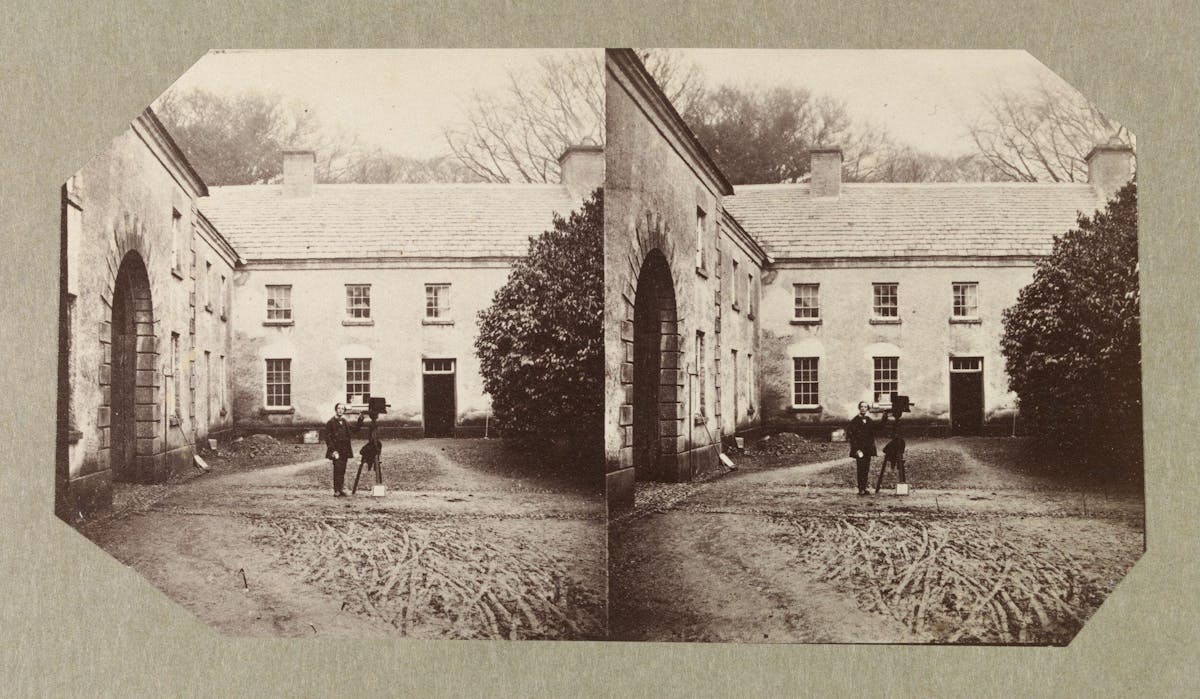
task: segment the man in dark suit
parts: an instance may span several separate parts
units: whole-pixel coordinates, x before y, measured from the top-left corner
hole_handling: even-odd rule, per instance
[[[850,448],[850,456],[856,460],[856,468],[858,495],[868,495],[869,474],[871,457],[877,455],[875,443],[875,424],[868,415],[869,405],[865,400],[858,404],[859,414],[850,421],[845,429]]]
[[[351,442],[352,433],[356,427],[361,425],[364,416],[360,414],[356,425],[352,426],[344,419],[345,407],[341,402],[335,404],[335,415],[326,423],[324,436],[327,447],[326,458],[333,462],[333,486],[336,497],[344,497],[344,480],[347,461],[353,453]]]

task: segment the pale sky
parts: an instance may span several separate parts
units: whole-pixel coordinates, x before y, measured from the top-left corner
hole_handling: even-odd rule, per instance
[[[533,67],[541,54],[562,54],[565,49],[408,49],[404,50],[328,50],[216,51],[206,54],[173,85],[171,89],[199,87],[217,91],[239,92],[249,88],[276,92],[311,105],[325,125],[334,125],[359,136],[362,141],[379,145],[402,155],[424,158],[449,153],[442,133],[445,126],[461,121],[473,91],[501,88],[507,83],[507,71]]]
[[[507,80],[506,70],[532,68],[541,54],[560,53],[565,49],[410,49],[402,50],[326,50],[220,51],[207,54],[181,77],[173,88],[201,87],[232,92],[255,88],[279,93],[311,105],[324,123],[358,135],[362,142],[379,145],[404,156],[425,157],[448,154],[442,130],[461,121],[472,92],[502,89]],[[1003,83],[1011,86],[1034,85],[1038,75],[1054,80],[1059,78],[1026,52],[1015,50],[990,51],[679,49],[700,67],[709,86],[730,83],[742,86],[796,85],[843,100],[854,118],[884,127],[896,140],[937,154],[954,155],[974,150],[963,128],[964,119],[978,108],[981,95]]]
[[[1062,80],[1027,52],[1019,50],[768,50],[746,49],[680,49],[678,53],[693,60],[703,71],[709,85],[731,84],[746,87],[798,86],[842,100],[853,118],[866,119],[886,129],[896,141],[941,155],[959,155],[975,150],[963,126],[965,120],[978,111],[983,95],[1001,85],[1017,88],[1036,86],[1038,77],[1062,84]]]

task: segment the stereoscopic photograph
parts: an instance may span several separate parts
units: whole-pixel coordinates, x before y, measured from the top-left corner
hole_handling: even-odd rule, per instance
[[[205,55],[62,184],[56,516],[204,623],[227,635],[364,638],[1038,645],[1068,645],[1146,550],[1135,135],[1026,51],[866,51],[714,49],[214,51]]]
[[[605,508],[602,471],[602,312],[603,58],[601,50],[214,51],[206,55],[80,168],[63,187],[57,515],[210,626],[233,635],[519,639],[594,639],[605,637]]]
[[[867,643],[1068,644],[1145,550],[1134,136],[1030,55],[1021,51],[802,51],[608,50],[605,233],[606,487],[609,504],[609,637],[618,640]]]

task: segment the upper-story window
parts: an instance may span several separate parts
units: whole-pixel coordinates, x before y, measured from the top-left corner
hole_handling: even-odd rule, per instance
[[[952,314],[954,318],[965,319],[978,318],[978,282],[956,282],[952,284],[953,296],[953,309]]]
[[[350,320],[369,320],[371,316],[371,284],[348,284],[345,286],[346,292],[346,317]]]
[[[439,283],[435,284],[425,284],[426,298],[425,319],[430,320],[444,320],[449,319],[451,310],[450,303],[450,284]]]
[[[216,293],[211,284],[213,273],[211,261],[206,261],[204,274],[199,281],[202,287],[201,297],[204,302],[204,307],[206,311],[213,312],[212,294]]]
[[[747,275],[747,287],[746,296],[747,300],[748,316],[752,318],[755,316],[756,304],[756,290],[754,281],[754,276],[752,273]]]
[[[739,265],[737,259],[731,258],[731,305],[734,311],[740,310],[739,298],[740,300],[739,286],[740,276],[738,271]]]
[[[292,285],[266,285],[267,297],[267,322],[289,323],[293,320],[291,296]]]
[[[872,314],[875,319],[899,319],[898,306],[898,283],[874,283],[873,288],[873,301]]]
[[[794,289],[794,319],[802,321],[820,321],[819,290],[819,284],[802,283],[793,285]]]
[[[182,214],[176,209],[172,209],[172,267],[174,271],[181,273],[183,268],[183,231]]]
[[[696,266],[699,271],[707,271],[707,259],[705,247],[705,233],[707,217],[706,213],[703,209],[697,208],[696,213],[696,230],[695,234],[696,256]]]
[[[220,315],[223,320],[227,318],[228,309],[227,308],[228,303],[227,296],[227,282],[225,275],[220,275],[219,280],[219,288],[218,286],[220,297],[219,301],[220,307]]]

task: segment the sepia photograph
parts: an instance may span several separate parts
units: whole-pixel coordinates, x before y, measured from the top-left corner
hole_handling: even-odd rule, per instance
[[[1145,551],[1135,136],[1025,51],[610,50],[606,51],[605,453],[609,528],[609,639],[650,641],[1065,645],[1070,642]]]
[[[603,53],[598,50],[211,50],[62,185],[56,515],[207,624],[230,635],[512,639],[600,639],[606,635],[606,575],[602,445]]]

